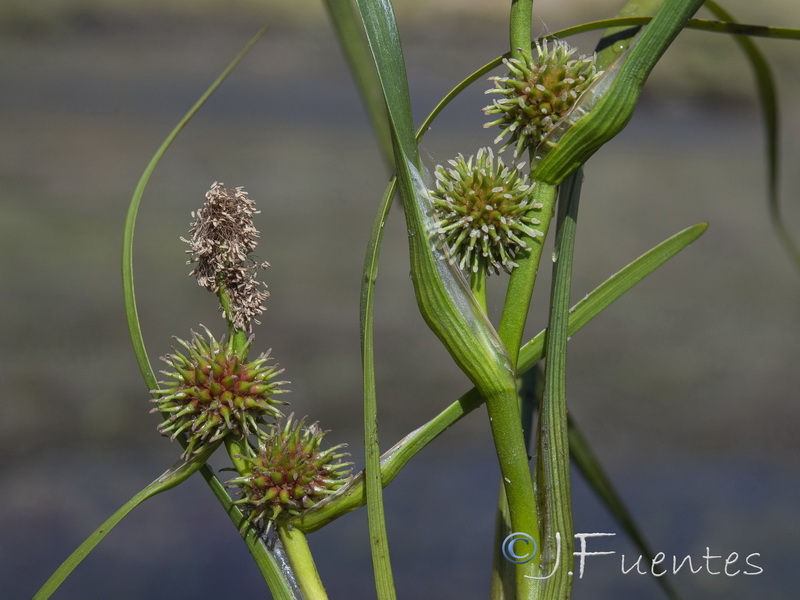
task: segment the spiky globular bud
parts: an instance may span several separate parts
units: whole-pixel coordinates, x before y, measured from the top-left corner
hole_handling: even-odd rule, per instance
[[[175,338],[186,352],[176,351],[162,359],[173,370],[161,372],[172,380],[160,383],[161,387],[151,392],[159,396],[151,400],[158,405],[152,410],[169,416],[159,427],[160,432],[174,439],[183,432],[187,435],[188,443],[183,456],[188,457],[197,452],[205,445],[220,440],[228,434],[247,435],[256,433],[259,425],[269,418],[278,419],[283,414],[276,406],[285,404],[273,396],[290,391],[281,387],[289,382],[274,379],[284,371],[272,363],[268,352],[249,362],[245,361],[250,341],[239,350],[234,347],[233,339],[217,341],[206,328],[207,339],[193,331],[191,343]]]
[[[561,40],[555,41],[549,49],[546,40],[536,46],[536,57],[522,52],[521,58],[503,59],[510,72],[507,76],[489,78],[495,82],[495,88],[486,91],[504,96],[482,110],[488,115],[500,114],[500,118],[484,125],[488,127],[498,125],[503,131],[493,142],[498,143],[508,135],[501,150],[511,145],[515,145],[514,157],[519,157],[527,148],[535,148],[553,127],[569,112],[580,96],[601,73],[596,71],[594,55],[573,57],[576,50]]]
[[[200,286],[217,293],[223,288],[226,293],[229,305],[229,316],[235,328],[251,332],[253,322],[259,323],[255,318],[266,310],[262,303],[269,295],[266,284],[255,279],[257,271],[269,266],[267,262],[257,263],[250,257],[258,244],[259,231],[254,226],[252,216],[259,213],[243,187],[225,188],[223,183],[215,182],[206,194],[206,200],[202,208],[191,214],[194,220],[190,229],[191,239],[180,238],[191,247],[186,252],[192,256],[187,263],[196,265],[190,274],[195,276]]]
[[[261,528],[268,528],[275,520],[298,515],[336,491],[349,480],[352,463],[342,461],[348,454],[342,451],[345,443],[323,450],[319,448],[325,434],[316,423],[306,427],[304,418],[296,422],[291,414],[286,421],[274,426],[272,433],[260,439],[257,456],[241,458],[252,467],[250,474],[233,479],[228,484],[239,489],[241,498],[235,502],[242,505],[248,514],[247,522]]]
[[[496,161],[491,149],[481,148],[476,155],[467,159],[462,155],[448,161],[451,169],[439,164],[435,171],[437,189],[431,192],[434,212],[436,232],[444,237],[443,241],[461,269],[466,266],[474,272],[487,267],[498,273],[502,267],[507,273],[517,266],[513,260],[519,250],[529,248],[523,236],[534,238],[544,236],[543,232],[535,228],[541,223],[537,216],[543,207],[532,200],[533,186],[529,184],[526,176],[519,170],[522,166],[508,168],[498,156]]]

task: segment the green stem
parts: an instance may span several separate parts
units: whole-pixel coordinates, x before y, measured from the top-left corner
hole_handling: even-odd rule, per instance
[[[247,344],[247,336],[243,330],[234,329],[229,295],[223,283],[218,280],[219,287],[217,292],[217,296],[226,319],[233,346],[234,353],[241,355],[242,360],[246,360]],[[224,439],[226,450],[235,468],[240,475],[247,476],[251,473],[251,465],[241,458],[253,454],[252,448],[244,437],[236,437],[229,434]]]
[[[542,204],[540,230],[546,235],[536,238],[524,238],[530,249],[517,257],[518,267],[514,269],[510,277],[498,333],[508,351],[512,364],[516,367],[525,326],[546,237],[554,213],[557,195],[557,187],[547,184],[539,183],[534,187],[533,202]],[[494,558],[491,598],[513,598],[507,582],[509,577],[509,563],[496,551]],[[496,549],[510,532],[510,517],[505,492],[501,490],[498,500],[495,534]],[[537,519],[534,529],[523,531],[533,538],[538,548],[542,547]],[[538,564],[538,554],[532,560],[533,565]],[[518,400],[520,415],[522,407]]]
[[[243,330],[234,328],[232,310],[230,303],[230,297],[228,292],[222,281],[219,281],[219,287],[216,294],[226,320],[229,334],[233,342],[233,352],[241,355],[243,360],[247,358],[248,342],[249,335]]]
[[[224,439],[226,450],[235,468],[240,475],[246,477],[252,473],[252,469],[251,464],[241,458],[252,454],[252,451],[248,443],[243,437],[239,437],[229,434]]]
[[[512,0],[512,4],[510,14],[510,43],[512,56],[518,57],[524,54],[530,55],[531,49],[531,25],[533,0]]]
[[[277,526],[277,532],[285,550],[303,596],[304,600],[327,600],[328,596],[321,581],[304,533],[286,523]]]
[[[216,294],[228,326],[229,334],[233,336],[233,318],[232,309],[230,303],[230,298],[221,275],[218,275],[216,280],[218,287]]]
[[[533,484],[520,416],[516,389],[516,385],[500,390],[493,395],[483,393],[485,400],[491,428],[503,480],[509,511],[511,529],[516,532],[524,532],[538,539],[538,525]],[[516,567],[516,587],[518,598],[531,598],[534,591],[534,581],[525,575],[535,575],[536,560]]]
[[[527,317],[545,241],[555,209],[558,187],[537,181],[533,194],[533,202],[542,204],[540,229],[545,236],[525,239],[531,249],[520,255],[517,260],[519,266],[513,270],[510,277],[502,315],[498,330],[499,335],[509,353],[512,363],[516,366]]]
[[[516,598],[514,566],[511,562],[505,559],[501,552],[497,551],[508,535],[512,533],[510,513],[504,486],[501,485],[499,489],[495,522],[494,546],[490,593],[490,600],[512,600]]]
[[[545,375],[545,389],[540,409],[537,461],[537,488],[541,494],[542,520],[544,542],[541,553],[543,570],[552,576],[542,581],[545,600],[570,598],[572,583],[572,556],[573,538],[566,394],[566,361],[568,332],[570,287],[573,253],[582,170],[580,169],[563,183],[561,201],[565,206],[565,216],[559,227],[556,242],[556,260],[551,294],[550,313],[546,342],[547,356]]]
[[[484,312],[488,314],[486,294],[486,268],[479,268],[478,271],[474,271],[470,273],[470,287],[473,294]]]
[[[543,386],[544,378],[539,369],[534,369],[520,375],[519,403],[521,416],[521,421],[524,431],[526,448],[530,449],[533,420],[535,408],[543,393]],[[512,600],[516,598],[516,592],[512,584],[514,580],[513,571],[513,564],[502,556],[500,552],[494,552],[490,596],[490,600]],[[494,548],[499,548],[508,535],[512,533],[509,510],[504,487],[501,485],[499,490],[495,526]],[[538,546],[539,534],[537,530],[535,538]]]

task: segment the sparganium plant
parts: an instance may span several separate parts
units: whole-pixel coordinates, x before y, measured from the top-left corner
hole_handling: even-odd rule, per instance
[[[45,600],[104,535],[139,502],[179,484],[200,468],[231,520],[244,532],[243,539],[276,598],[327,598],[304,536],[366,503],[378,599],[395,599],[381,491],[417,452],[485,401],[501,475],[495,557],[504,555],[508,539],[528,539],[539,551],[526,562],[498,560],[493,569],[491,596],[533,600],[571,597],[572,564],[559,556],[572,557],[570,459],[574,459],[646,557],[656,563],[566,410],[566,339],[622,294],[701,235],[707,226],[700,223],[675,235],[632,262],[569,309],[570,277],[582,163],[626,124],[650,70],[703,1],[629,2],[625,14],[658,9],[634,47],[598,82],[598,76],[631,41],[637,28],[609,30],[597,58],[580,56],[563,41],[531,43],[531,2],[512,2],[510,46],[517,54],[503,61],[511,73],[493,79],[499,98],[483,110],[502,131],[494,142],[514,147],[515,160],[544,141],[553,150],[539,163],[508,166],[485,147],[469,158],[462,155],[435,169],[436,189],[425,193],[399,37],[390,1],[357,0],[357,13],[342,14],[351,3],[329,3],[348,52],[376,61],[352,60],[361,83],[371,81],[383,98],[364,93],[374,121],[388,130],[408,227],[413,280],[421,314],[476,387],[380,456],[372,336],[377,256],[392,194],[387,192],[375,225],[362,281],[361,346],[364,372],[365,470],[353,479],[342,444],[322,449],[323,431],[291,416],[284,420],[276,396],[288,391],[268,353],[249,360],[253,328],[270,292],[255,274],[268,264],[252,258],[260,237],[252,218],[259,213],[243,188],[212,184],[203,207],[193,214],[188,251],[198,285],[217,294],[230,334],[218,341],[207,328],[165,358],[168,380],[158,387],[144,348],[133,295],[132,246],[136,213],[146,182],[167,145],[222,80],[216,82],[178,126],[143,174],[126,221],[123,273],[126,306],[136,357],[164,420],[158,430],[185,441],[184,458],[112,516],[54,574],[35,598]],[[526,344],[521,343],[545,238],[562,181],[552,289],[548,327]],[[513,271],[497,329],[487,318],[485,272]],[[205,462],[223,439],[237,475],[228,483],[239,495],[232,499]],[[429,235],[444,246],[460,267],[473,273],[468,286],[431,246]],[[543,384],[519,391],[519,378],[546,357]],[[536,402],[537,424],[529,446],[521,414],[533,414]],[[482,75],[477,73],[454,90],[452,96]],[[737,35],[743,30],[729,23],[718,23]],[[657,580],[674,597],[666,578]]]

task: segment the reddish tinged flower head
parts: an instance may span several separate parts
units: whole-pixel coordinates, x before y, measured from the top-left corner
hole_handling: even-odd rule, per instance
[[[160,383],[161,387],[151,392],[160,396],[152,401],[158,405],[152,410],[169,416],[158,428],[162,433],[171,435],[172,439],[183,433],[189,441],[183,456],[188,458],[206,445],[220,440],[228,434],[243,435],[255,434],[265,419],[277,419],[283,415],[276,406],[287,403],[276,400],[273,396],[290,391],[281,387],[289,382],[273,380],[284,371],[272,363],[268,352],[249,362],[245,362],[250,341],[240,350],[235,352],[232,340],[217,341],[206,328],[207,339],[193,332],[191,343],[175,338],[185,350],[161,358],[173,371],[161,371],[172,380]]]
[[[195,276],[199,285],[216,293],[222,288],[226,291],[230,307],[230,317],[235,328],[251,332],[253,323],[259,323],[255,318],[266,310],[262,303],[269,295],[266,284],[256,280],[256,271],[270,266],[265,262],[258,264],[250,257],[258,244],[259,231],[254,226],[252,216],[259,213],[243,187],[224,188],[222,183],[215,182],[206,194],[206,203],[191,217],[195,219],[190,228],[191,239],[180,238],[191,247],[186,252],[192,256],[187,264],[195,264],[194,268],[190,274]]]
[[[346,445],[342,444],[324,450],[319,447],[326,432],[320,430],[316,423],[306,427],[304,418],[296,422],[291,414],[284,424],[278,423],[270,434],[260,439],[257,456],[241,458],[252,467],[250,474],[233,479],[228,483],[239,490],[241,497],[236,503],[242,505],[248,515],[247,523],[262,528],[269,528],[275,520],[298,515],[336,491],[349,480],[352,462],[341,462],[348,454],[341,451]]]

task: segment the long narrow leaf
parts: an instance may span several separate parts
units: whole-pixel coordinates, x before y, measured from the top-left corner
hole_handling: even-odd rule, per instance
[[[146,500],[162,492],[169,490],[185,480],[202,466],[218,445],[213,445],[191,459],[179,461],[168,470],[133,497],[110,517],[75,550],[59,567],[36,594],[33,600],[45,600],[52,595],[66,578],[116,525],[134,509]]]
[[[778,148],[779,144],[779,114],[777,88],[771,68],[764,54],[753,41],[744,35],[736,35],[735,40],[743,51],[754,73],[765,127],[767,167],[768,205],[771,220],[780,240],[796,265],[800,268],[800,248],[792,236],[783,217],[780,204]],[[707,0],[704,7],[724,21],[736,24],[731,14],[714,1]]]
[[[138,364],[149,390],[157,389],[157,380],[147,355],[139,321],[134,288],[133,263],[133,246],[135,225],[139,207],[146,187],[156,167],[174,140],[192,118],[236,67],[267,30],[265,26],[250,40],[244,48],[182,118],[150,160],[136,186],[127,214],[124,228],[122,260],[123,293],[129,332]]]
[[[549,576],[541,581],[543,600],[554,600],[571,597],[572,584],[571,561],[559,561],[559,553],[563,552],[565,556],[572,556],[573,538],[572,500],[570,479],[566,389],[566,358],[569,333],[569,306],[574,248],[578,210],[583,172],[580,168],[565,180],[560,189],[559,206],[563,208],[563,217],[559,218],[555,245],[553,274],[546,346],[545,386],[539,413],[538,449],[536,467],[537,499],[542,507],[543,542],[543,566]],[[544,564],[549,558],[550,564]]]
[[[380,461],[372,340],[372,322],[374,285],[368,285],[365,289],[367,295],[362,296],[361,310],[362,334],[362,360],[364,377],[365,463],[366,497],[373,569],[378,600],[394,600],[396,596],[393,579],[384,512],[382,492],[383,485]],[[412,123],[406,73],[398,36],[393,20],[391,5],[382,5],[378,2],[358,1],[358,8],[378,75],[388,116],[396,166],[400,159],[397,150],[399,144],[406,144],[406,150],[416,149],[412,136],[410,146],[402,133],[403,141],[398,140],[398,129],[402,132],[411,131]],[[385,218],[382,210],[376,220],[377,231],[374,226],[364,272],[376,273],[381,234],[379,225]],[[388,210],[391,192],[387,192],[384,209]]]
[[[390,209],[395,186],[392,180],[385,193],[373,226],[365,260],[360,311],[364,396],[366,472],[368,476],[375,475],[367,480],[367,496],[370,526],[370,536],[375,568],[376,586],[379,591],[379,598],[394,598],[394,592],[382,500],[382,489],[384,485],[380,464],[380,451],[377,418],[377,399],[375,383],[373,335],[375,282],[378,274],[378,260],[386,218]]]
[[[324,0],[338,39],[352,72],[385,161],[389,167],[393,167],[393,155],[390,129],[379,78],[370,55],[369,47],[364,30],[353,0]]]

